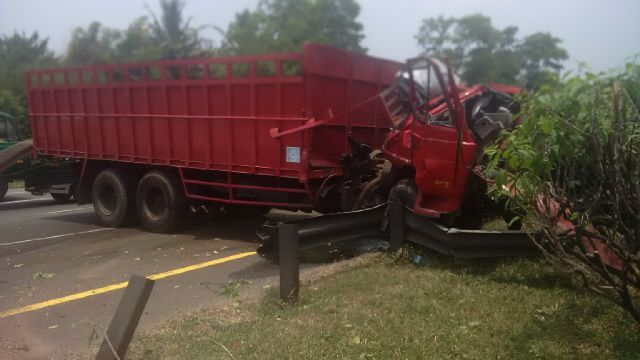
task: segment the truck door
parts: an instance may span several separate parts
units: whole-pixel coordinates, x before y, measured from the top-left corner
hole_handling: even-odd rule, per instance
[[[430,106],[424,105],[422,113],[419,108],[417,113],[424,116],[417,116],[418,120],[413,128],[412,142],[412,157],[416,172],[415,181],[422,195],[434,197],[433,202],[438,201],[440,205],[434,203],[434,207],[442,211],[448,211],[450,207],[456,207],[456,198],[461,198],[466,183],[467,171],[463,160],[463,156],[465,143],[463,137],[464,117],[455,79],[449,67],[428,58],[427,63],[427,84],[422,86],[429,90],[425,100]],[[428,201],[423,205],[427,205],[433,201]],[[465,145],[473,145],[472,142]]]
[[[422,193],[435,196],[447,197],[452,195],[455,179],[456,152],[457,142],[457,131],[451,119],[451,113],[448,109],[424,120],[428,121],[414,129],[413,139],[414,143],[413,150],[414,165],[416,170],[416,182]]]

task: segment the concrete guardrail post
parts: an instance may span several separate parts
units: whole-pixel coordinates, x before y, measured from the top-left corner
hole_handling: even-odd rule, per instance
[[[280,299],[287,302],[296,302],[299,292],[299,266],[298,243],[298,226],[294,224],[289,224],[283,223],[278,226],[279,267],[280,287]]]
[[[405,209],[403,204],[398,202],[390,202],[389,205],[389,228],[390,246],[390,250],[396,250],[400,249],[403,245],[405,238],[405,224],[404,213]]]
[[[132,275],[130,279],[110,324],[100,348],[96,356],[95,360],[109,360],[124,359],[124,357],[154,285],[155,281],[139,275]]]

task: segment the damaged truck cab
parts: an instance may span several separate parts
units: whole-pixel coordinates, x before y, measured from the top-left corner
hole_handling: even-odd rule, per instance
[[[472,184],[471,177],[482,181],[481,172],[484,146],[492,142],[501,129],[513,127],[512,114],[518,111],[518,105],[511,96],[520,88],[496,84],[487,86],[477,85],[468,87],[459,84],[450,67],[436,60],[427,58],[418,58],[407,61],[407,69],[398,74],[395,84],[380,94],[394,126],[381,148],[385,156],[396,168],[407,168],[409,173],[414,173],[413,181],[400,182],[391,192],[390,196],[403,201],[418,214],[432,218],[439,218],[445,215],[458,216]]]

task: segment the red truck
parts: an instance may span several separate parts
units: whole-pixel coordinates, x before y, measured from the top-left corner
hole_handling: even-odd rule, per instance
[[[301,53],[178,60],[30,71],[25,75],[35,155],[81,159],[82,163],[75,195],[79,203],[92,202],[100,224],[118,228],[137,217],[150,232],[171,232],[189,205],[220,204],[228,211],[262,212],[277,208],[327,213],[372,207],[393,198],[403,201],[418,213],[433,218],[453,219],[464,213],[482,188],[482,147],[502,128],[511,126],[511,114],[517,107],[510,95],[519,89],[503,86],[461,86],[449,67],[433,59],[417,58],[404,64],[314,44],[305,44]]]

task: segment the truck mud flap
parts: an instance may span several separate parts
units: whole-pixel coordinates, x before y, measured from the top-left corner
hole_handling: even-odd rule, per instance
[[[283,221],[285,223],[297,225],[300,257],[309,261],[325,261],[335,257],[344,256],[381,249],[388,247],[386,235],[381,228],[382,221],[385,215],[386,204],[371,208],[357,211],[324,215],[303,219]],[[278,234],[277,227],[280,221],[269,221],[258,229],[257,234],[261,245],[256,252],[263,257],[269,259],[277,259],[278,249]]]
[[[513,256],[527,256],[537,254],[537,248],[526,232],[513,230],[499,231],[469,230],[445,227],[435,222],[418,215],[409,210],[405,209],[406,241],[428,248],[440,253],[462,258],[506,257]]]

